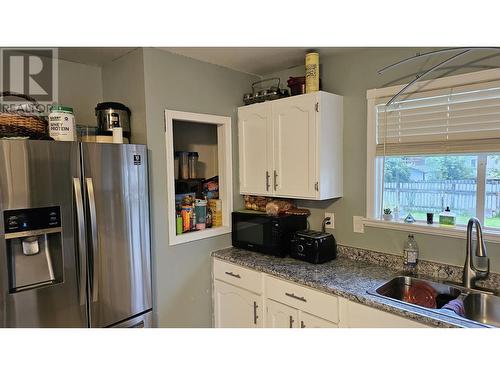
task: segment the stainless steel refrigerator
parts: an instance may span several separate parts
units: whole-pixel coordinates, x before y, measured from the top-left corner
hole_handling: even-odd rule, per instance
[[[16,140],[0,140],[0,327],[149,327],[152,323],[152,312],[147,155],[145,146],[67,142]]]

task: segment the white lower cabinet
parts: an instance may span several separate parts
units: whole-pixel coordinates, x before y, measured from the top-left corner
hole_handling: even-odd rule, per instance
[[[308,313],[275,301],[268,298],[265,303],[266,305],[266,316],[265,327],[270,328],[336,328],[337,326],[335,323]]]
[[[230,263],[214,259],[213,269],[214,281],[214,326],[218,328],[256,328],[261,327],[278,328],[424,328],[429,326],[396,315],[311,288],[270,276],[266,274]]]
[[[374,308],[347,300],[341,297],[340,301],[341,327],[344,328],[429,328],[429,326]]]
[[[338,321],[338,298],[316,290],[276,278],[264,275],[264,284],[266,311],[266,327],[279,328],[335,328]]]
[[[304,312],[301,311],[299,317],[299,324],[300,328],[337,328],[336,324],[330,321],[321,318],[311,314]]]
[[[215,279],[214,286],[214,313],[215,317],[214,322],[216,328],[257,328],[263,326],[262,321],[262,297],[256,294],[246,290]]]
[[[298,322],[299,310],[281,303],[268,299],[266,301],[266,328],[298,328]]]

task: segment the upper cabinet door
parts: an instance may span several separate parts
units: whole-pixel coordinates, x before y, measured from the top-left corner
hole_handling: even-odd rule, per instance
[[[318,135],[316,110],[318,101],[316,95],[302,95],[273,102],[273,130],[274,166],[272,178],[272,185],[276,196],[303,198],[316,198],[318,186],[317,171],[317,151],[319,147],[317,143]]]
[[[272,144],[271,146],[272,128],[271,107],[270,103],[264,103],[238,108],[239,163],[240,177],[240,194],[269,195],[274,195],[271,184],[272,164]]]

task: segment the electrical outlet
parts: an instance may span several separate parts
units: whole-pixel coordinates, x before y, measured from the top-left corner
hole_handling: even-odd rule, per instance
[[[364,233],[364,229],[363,218],[362,216],[353,216],[353,231],[356,233]]]
[[[332,229],[334,229],[335,228],[334,223],[334,213],[329,213],[325,212],[325,219],[329,217],[330,219],[330,220],[325,222],[325,228]]]

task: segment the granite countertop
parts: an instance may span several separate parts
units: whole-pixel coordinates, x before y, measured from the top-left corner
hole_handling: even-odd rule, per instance
[[[290,258],[280,258],[235,248],[228,248],[212,252],[213,257],[275,276],[325,292],[333,295],[337,295],[353,301],[401,316],[430,326],[446,328],[453,327],[465,327],[472,328],[485,327],[484,325],[450,316],[435,313],[426,309],[411,306],[370,294],[366,291],[372,290],[396,276],[402,275],[401,271],[360,260],[340,256],[335,260],[322,264],[317,265]],[[423,276],[424,278],[432,280],[432,277]]]

